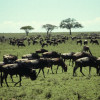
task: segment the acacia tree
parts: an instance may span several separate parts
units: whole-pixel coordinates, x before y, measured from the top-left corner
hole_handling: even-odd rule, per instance
[[[44,28],[45,28],[47,32],[47,36],[50,35],[48,34],[52,32],[50,31],[53,31],[56,27],[57,29],[57,26],[49,24],[46,24],[41,27]]]
[[[69,18],[68,19],[62,20],[60,24],[60,28],[65,28],[69,30],[70,32],[70,36],[72,34],[71,31],[72,28],[75,28],[73,29],[78,28],[82,28],[83,26],[78,22],[76,22],[76,20],[72,18],[73,19]]]
[[[31,26],[24,26],[19,29],[24,30],[25,30],[26,34],[27,37],[29,32],[29,31],[35,29]]]

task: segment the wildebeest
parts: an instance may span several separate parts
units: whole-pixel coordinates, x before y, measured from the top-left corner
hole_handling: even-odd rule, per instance
[[[74,63],[77,59],[84,57],[88,57],[92,56],[88,53],[84,52],[78,52],[74,54],[73,53],[72,62],[72,68]]]
[[[38,41],[37,40],[33,40],[33,45],[38,43]]]
[[[99,45],[99,44],[98,40],[94,40],[92,39],[91,38],[90,43]]]
[[[47,59],[51,61],[51,70],[53,74],[52,66],[55,65],[57,65],[56,74],[57,72],[57,71],[60,65],[62,68],[62,73],[64,69],[65,72],[67,72],[67,66],[64,62],[62,58],[50,58],[52,59]],[[49,68],[48,71],[49,73]]]
[[[17,43],[18,48],[20,46],[24,46],[25,48],[25,44],[23,43]]]
[[[47,43],[42,43],[41,45],[43,49],[44,46],[48,46],[48,44]]]
[[[92,67],[96,68],[97,72],[97,74],[99,74],[99,70],[97,62],[97,58],[92,56],[90,57],[86,57],[80,58],[75,61],[75,66],[73,70],[73,77],[75,75],[76,71],[76,69],[80,67],[80,71],[84,76],[84,73],[82,71],[82,67],[86,67],[89,66],[89,73],[90,75],[91,67]]]
[[[44,58],[58,58],[62,55],[56,52],[57,51],[53,51],[51,52],[46,52],[42,54]]]
[[[29,59],[30,60],[35,59],[39,59],[41,57],[36,53],[32,53],[30,54],[26,54],[22,56],[22,59]]]
[[[10,37],[10,43],[8,44],[13,45],[15,46],[16,42],[16,40],[15,39],[11,39]]]
[[[16,84],[15,82],[15,87],[19,82],[21,87],[21,83],[22,79],[21,77],[23,76],[32,78],[30,79],[32,80],[36,80],[37,77],[36,72],[35,70],[32,70],[32,68],[23,66],[22,64],[15,63],[13,64],[8,64],[4,65],[1,67],[0,68],[1,72],[3,72],[3,76],[1,76],[1,85],[2,87],[3,80],[4,78],[7,86],[8,87],[9,86],[7,82],[7,78],[8,74],[12,77],[14,75],[19,75],[19,79],[20,78],[18,82]]]
[[[41,53],[48,52],[48,50],[44,49],[39,49],[41,50],[36,50],[36,53]]]
[[[84,45],[87,45],[88,43],[88,41],[86,40],[84,40]]]
[[[44,68],[47,67],[51,67],[51,61],[48,60],[44,58],[39,58],[41,59],[29,60],[23,61],[23,66],[30,67],[34,69],[39,69],[39,71],[37,75],[37,77],[42,69],[42,71],[45,78],[44,72]]]
[[[71,53],[65,53],[61,54],[61,56],[64,60],[65,63],[65,60],[70,60],[69,63],[70,66],[70,63],[73,56],[73,54],[76,54],[73,52],[69,52]]]
[[[17,60],[18,57],[15,55],[9,54],[7,54],[3,56],[3,62],[6,64],[11,64],[16,60]]]
[[[82,40],[77,40],[77,45],[80,44],[82,45]]]
[[[97,58],[97,62],[99,69],[99,76],[100,74],[100,57]]]
[[[83,46],[82,52],[85,51],[83,52],[88,52],[92,55],[91,51],[90,50],[89,46]]]

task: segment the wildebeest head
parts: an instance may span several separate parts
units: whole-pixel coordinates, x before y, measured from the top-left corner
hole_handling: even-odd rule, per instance
[[[30,71],[29,77],[30,75],[31,80],[36,80],[37,76],[36,70],[32,69]]]

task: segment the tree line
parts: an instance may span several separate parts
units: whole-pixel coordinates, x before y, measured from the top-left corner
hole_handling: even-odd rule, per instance
[[[69,30],[69,34],[72,35],[72,34],[71,30],[74,29],[79,28],[83,28],[83,26],[73,18],[68,18],[66,19],[61,21],[60,25],[58,26],[50,24],[46,24],[41,27],[45,29],[46,29],[47,35],[48,37],[49,33],[50,33],[55,29],[59,27],[63,29],[68,29]],[[29,33],[29,31],[35,29],[31,26],[24,26],[20,28],[20,29],[25,31],[26,35],[27,37]]]

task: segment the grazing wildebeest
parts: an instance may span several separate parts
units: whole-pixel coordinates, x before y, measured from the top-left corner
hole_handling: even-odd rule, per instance
[[[9,86],[7,82],[7,78],[8,74],[12,77],[14,75],[19,75],[19,79],[20,78],[18,82],[16,84],[15,82],[15,87],[19,82],[21,87],[21,83],[22,79],[21,77],[23,76],[32,78],[30,79],[32,80],[36,80],[37,77],[36,72],[35,70],[32,70],[32,68],[23,66],[20,62],[20,64],[16,63],[12,64],[8,64],[4,65],[1,67],[0,68],[1,72],[3,72],[3,76],[1,76],[1,85],[2,87],[3,80],[4,78],[7,86],[8,87]]]
[[[42,71],[45,79],[44,71],[44,68],[47,67],[51,67],[51,61],[44,58],[40,58],[40,59],[33,60],[29,60],[23,61],[23,66],[30,67],[34,69],[39,69],[39,71],[37,75],[37,77],[42,69]]]
[[[29,59],[30,60],[35,59],[39,59],[40,57],[37,53],[33,53],[31,54],[27,54],[22,56],[22,59]]]
[[[70,63],[73,56],[73,54],[76,54],[73,52],[69,52],[71,53],[65,53],[61,54],[61,56],[64,60],[65,63],[65,60],[70,60],[69,63],[70,66]]]
[[[92,56],[92,54],[90,50],[89,46],[83,46],[83,48],[82,53],[84,51],[85,52],[89,52]]]
[[[15,55],[7,54],[3,56],[3,62],[6,64],[11,64],[16,60],[17,60],[18,57]]]
[[[80,44],[82,45],[82,40],[77,40],[77,45]]]
[[[86,67],[89,66],[89,73],[90,75],[91,67],[92,67],[96,68],[97,72],[97,76],[99,74],[99,70],[97,62],[97,58],[92,56],[90,57],[86,57],[80,58],[75,61],[75,66],[73,70],[73,77],[75,75],[76,69],[80,67],[80,71],[84,76],[84,73],[82,71],[82,67]]]
[[[48,50],[44,49],[39,49],[41,50],[37,50],[36,53],[41,53],[48,52]]]
[[[53,74],[52,66],[55,65],[57,65],[56,74],[57,72],[57,71],[60,65],[62,68],[62,73],[64,69],[65,72],[67,72],[67,66],[64,62],[62,58],[51,58],[47,60],[50,61],[51,61],[51,70]],[[48,71],[49,73],[49,68]]]
[[[23,43],[17,43],[18,48],[20,46],[24,46],[25,48],[25,44]]]
[[[13,45],[15,46],[16,42],[16,40],[12,39],[14,40],[10,39],[10,43],[8,44]]]
[[[57,51],[53,51],[51,52],[46,52],[42,54],[44,58],[58,58],[62,55],[56,52]]]
[[[41,45],[43,49],[44,46],[48,46],[48,44],[47,43],[42,43]]]
[[[33,45],[38,43],[38,41],[34,40],[33,41]]]
[[[99,44],[98,40],[94,40],[92,39],[91,38],[90,43],[99,45]]]

